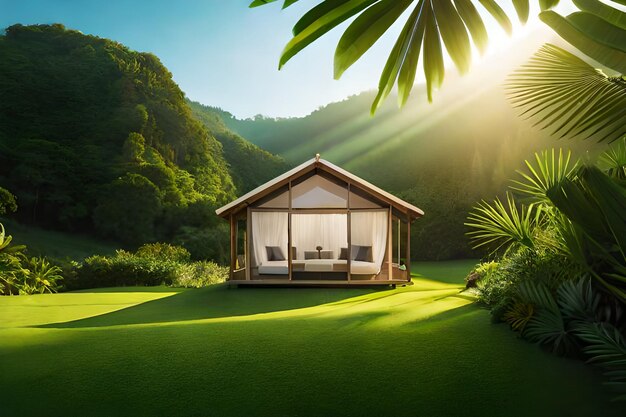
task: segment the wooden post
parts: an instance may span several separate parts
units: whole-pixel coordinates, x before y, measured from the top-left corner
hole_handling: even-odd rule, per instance
[[[405,262],[407,277],[407,282],[411,282],[411,274],[410,270],[411,260],[410,246],[411,242],[411,218],[409,214],[407,217],[407,233],[406,256],[406,262]]]
[[[246,276],[246,280],[251,280],[251,267],[252,269],[251,260],[251,241],[252,243],[251,234],[251,224],[252,220],[250,207],[248,206],[246,209],[246,220],[247,236],[246,255],[245,253],[246,259],[246,270],[245,268]]]
[[[346,258],[347,266],[347,281],[350,282],[351,280],[351,208],[350,201],[351,185],[348,181],[347,186],[348,190],[347,209],[347,254]]]
[[[288,203],[288,249],[287,247],[288,255],[288,280],[292,281],[292,220],[292,182],[289,180]]]
[[[392,262],[393,251],[392,250],[392,225],[393,227],[392,220],[392,206],[389,206],[388,217],[387,222],[388,220],[388,225],[387,248],[388,272],[388,280],[391,280],[393,271]]]
[[[237,225],[235,220],[233,214],[230,214],[229,218],[230,224],[230,269],[229,278],[231,281],[234,277],[234,272],[236,268],[237,256],[236,252],[237,246],[236,248],[237,240]]]

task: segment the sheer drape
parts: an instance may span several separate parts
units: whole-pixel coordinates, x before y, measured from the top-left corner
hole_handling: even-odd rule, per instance
[[[251,223],[253,239],[253,265],[257,266],[262,263],[267,262],[267,255],[266,246],[280,246],[286,260],[288,255],[287,249],[288,239],[288,214],[285,212],[252,212],[251,215],[252,223]]]
[[[304,251],[315,251],[317,246],[322,246],[324,250],[333,250],[334,260],[339,257],[341,248],[347,247],[347,214],[292,214],[292,245],[297,248],[297,259],[304,259]],[[284,212],[251,212],[252,239],[253,247],[252,254],[254,258],[252,264],[256,266],[267,261],[267,255],[266,246],[279,246],[287,260],[288,254],[287,248],[288,240],[288,214]],[[351,233],[352,245],[372,246],[372,254],[374,263],[380,268],[384,259],[387,240],[388,218],[388,211],[377,211],[373,212],[351,212]]]
[[[304,259],[304,251],[315,251],[317,246],[321,246],[325,250],[332,250],[334,259],[338,258],[342,247],[347,248],[347,214],[292,214],[292,245],[297,248],[297,259]]]
[[[377,211],[373,212],[351,212],[351,245],[372,246],[372,254],[374,263],[380,268],[384,259],[386,246],[388,223],[388,212],[384,211]]]

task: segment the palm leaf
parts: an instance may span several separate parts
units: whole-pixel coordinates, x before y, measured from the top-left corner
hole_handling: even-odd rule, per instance
[[[523,301],[534,305],[538,309],[530,320],[529,320],[524,329],[522,335],[532,341],[544,345],[551,346],[552,351],[556,353],[567,353],[573,344],[572,336],[566,327],[563,318],[556,301],[546,286],[541,283],[537,283],[530,281],[524,281],[519,284],[517,288],[518,297]]]
[[[607,174],[613,178],[621,180],[626,180],[626,137],[623,137],[616,145],[611,147],[600,156],[599,161],[599,165]]]
[[[539,14],[540,19],[554,30],[560,36],[570,44],[575,47],[586,55],[609,68],[621,73],[626,73],[626,53],[620,50],[596,41],[583,32],[576,28],[570,21],[553,11],[544,11]]]
[[[626,52],[626,30],[613,25],[591,13],[582,11],[570,14],[566,18],[570,24],[581,32],[583,32],[589,37],[595,41],[620,51]]]
[[[626,188],[595,167],[581,167],[574,180],[564,180],[560,185],[547,191],[547,195],[555,206],[572,224],[574,239],[566,239],[572,254],[577,254],[571,259],[583,265],[594,279],[623,302],[626,302],[626,209]]]
[[[606,21],[622,29],[626,29],[626,14],[597,0],[573,0],[573,2],[580,10],[589,12],[590,13],[601,18]],[[612,0],[615,2],[624,5],[626,4],[623,0]]]
[[[570,164],[571,158],[571,150],[565,156],[562,149],[559,149],[558,158],[555,154],[555,148],[550,151],[544,151],[540,153],[535,153],[536,166],[526,159],[525,163],[528,169],[529,174],[519,170],[516,172],[522,176],[522,180],[513,180],[514,185],[510,187],[516,191],[529,196],[534,202],[547,203],[551,203],[546,194],[547,190],[559,185],[565,179],[573,177],[579,161]]]
[[[370,7],[358,16],[350,25],[343,34],[339,42],[335,52],[334,67],[334,75],[335,79],[339,79],[345,70],[355,62],[375,43],[406,9],[413,0],[382,0]]]
[[[611,387],[618,392],[626,392],[626,342],[620,331],[615,327],[607,323],[583,323],[578,324],[574,329],[576,336],[588,344],[583,350],[586,354],[590,356],[589,362],[594,363],[606,369],[605,375],[610,379],[605,384]],[[626,395],[621,395],[614,400],[626,400]]]
[[[301,20],[310,21],[308,25],[297,30],[294,28],[295,35],[292,39],[286,46],[281,56],[279,63],[279,69],[301,50],[335,27],[378,1],[379,0],[351,0],[345,1],[341,0],[339,1],[327,1],[322,3],[308,12]],[[327,10],[324,6],[328,7],[332,3],[334,7]]]
[[[551,133],[562,137],[583,135],[588,138],[597,134],[599,139],[612,141],[624,135],[626,128],[624,121],[626,114],[626,82],[620,78],[610,78],[574,55],[554,45],[546,44],[531,58],[529,62],[513,73],[507,81],[508,96],[514,106],[521,109],[524,116],[537,119],[536,125],[544,129],[552,127]]]
[[[343,34],[335,51],[334,74],[337,79],[370,49],[411,4],[416,4],[394,46],[381,75],[378,94],[372,105],[373,114],[397,82],[399,94],[398,100],[400,107],[405,104],[413,87],[420,54],[423,54],[423,64],[428,98],[432,102],[432,91],[441,86],[445,73],[443,60],[444,48],[461,74],[467,72],[471,63],[471,41],[481,53],[487,48],[487,32],[481,16],[471,0],[440,0],[436,1],[414,0],[325,0],[320,2],[303,15],[293,28],[293,37],[286,46],[279,60],[279,69],[304,48],[340,24],[353,17],[357,16]],[[510,35],[512,29],[511,21],[495,0],[477,0]],[[514,0],[515,8],[521,22],[528,18],[529,0]],[[254,0],[249,7],[255,7],[271,3],[276,0]],[[283,8],[289,7],[296,0],[285,0]]]
[[[514,247],[519,246],[530,248],[534,248],[534,233],[539,221],[541,211],[540,207],[532,204],[527,207],[523,205],[519,211],[517,207],[515,201],[510,193],[507,193],[507,208],[498,198],[491,204],[483,201],[477,205],[469,215],[465,225],[473,229],[467,234],[473,242],[475,248],[493,244],[497,244],[496,251],[505,246],[507,251]]]

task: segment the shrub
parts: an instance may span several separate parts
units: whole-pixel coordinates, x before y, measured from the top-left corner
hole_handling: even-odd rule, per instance
[[[200,261],[181,265],[177,272],[177,276],[173,283],[173,286],[198,288],[214,284],[220,283],[225,281],[228,275],[228,268],[209,261]]]
[[[142,245],[135,253],[119,250],[111,257],[96,255],[88,258],[80,265],[74,266],[68,265],[74,272],[74,277],[67,282],[67,290],[119,286],[145,286],[168,285],[184,287],[200,287],[222,282],[226,279],[228,269],[212,262],[206,261],[190,262],[190,253],[184,248],[162,243]]]
[[[182,247],[172,245],[165,243],[152,243],[143,245],[137,249],[136,256],[149,259],[159,259],[164,261],[181,262],[189,262],[191,256],[188,250]]]
[[[143,257],[123,250],[118,250],[115,256],[109,257],[97,255],[87,258],[77,272],[78,276],[73,288],[69,289],[77,289],[120,286],[142,286],[171,285],[176,276],[176,272],[179,267],[180,263],[172,260]]]
[[[51,293],[56,292],[61,285],[61,281],[63,280],[62,269],[58,266],[51,263],[46,259],[42,257],[33,257],[24,263],[25,265],[19,285],[19,294],[42,294],[46,292]]]

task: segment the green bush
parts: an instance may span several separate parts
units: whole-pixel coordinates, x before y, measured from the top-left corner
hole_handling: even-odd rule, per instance
[[[118,249],[115,256],[111,257],[96,255],[85,259],[82,265],[77,271],[78,276],[76,282],[72,283],[73,287],[68,289],[77,289],[103,287],[126,286],[142,286],[171,285],[176,276],[176,272],[180,265],[180,262],[170,260],[145,257]]]
[[[228,275],[228,268],[209,261],[200,261],[181,265],[177,272],[177,276],[172,285],[180,287],[191,287],[198,288],[214,284],[220,283],[225,281]]]
[[[125,286],[145,286],[168,285],[184,287],[200,287],[225,281],[229,269],[212,262],[206,261],[190,262],[190,254],[186,249],[168,244],[158,243],[144,245],[134,253],[118,250],[114,256],[109,257],[98,255],[92,256],[84,260],[83,264],[68,267],[73,271],[72,278],[65,283],[68,290],[104,287]]]
[[[152,243],[143,245],[137,249],[136,256],[149,259],[158,259],[166,261],[179,262],[189,262],[191,256],[188,250],[182,247],[172,245],[165,243]]]
[[[517,285],[522,282],[532,282],[541,283],[554,292],[564,282],[582,276],[583,272],[582,268],[578,265],[568,261],[567,257],[557,252],[543,249],[532,249],[522,248],[504,257],[498,262],[490,262],[479,264],[470,274],[467,279],[475,279],[479,301],[492,308],[492,314],[495,321],[501,321],[503,315],[513,301]]]

